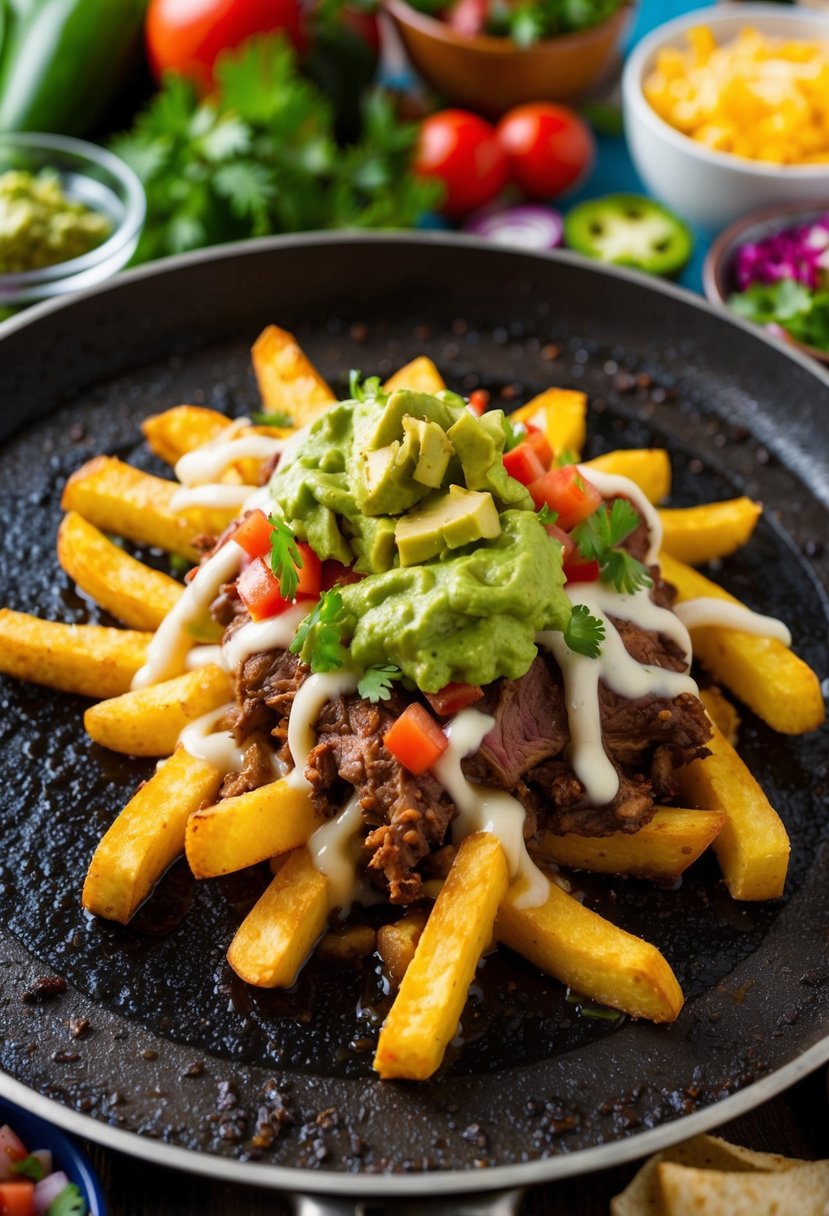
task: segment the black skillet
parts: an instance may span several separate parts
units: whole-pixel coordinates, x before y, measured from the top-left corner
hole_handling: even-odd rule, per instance
[[[794,849],[786,898],[777,905],[743,905],[728,899],[711,859],[703,859],[671,892],[623,880],[585,883],[590,904],[665,951],[689,998],[674,1027],[592,1019],[557,986],[514,957],[485,963],[445,1069],[427,1085],[379,1084],[370,1072],[371,1047],[386,1005],[375,971],[309,965],[292,993],[255,993],[234,982],[223,959],[226,944],[265,880],[257,873],[196,885],[178,864],[128,930],[84,918],[77,901],[86,863],[103,829],[151,765],[114,758],[88,742],[81,728],[82,701],[4,680],[0,686],[5,775],[0,803],[0,981],[3,997],[0,1091],[104,1144],[178,1167],[271,1187],[341,1197],[306,1201],[308,1211],[355,1211],[356,1197],[397,1197],[423,1209],[423,1196],[516,1187],[618,1163],[714,1125],[763,1100],[829,1057],[829,874],[826,730],[801,740],[775,737],[746,711],[740,749],[790,826]],[[747,492],[765,500],[766,514],[750,547],[723,567],[722,580],[755,607],[790,620],[798,650],[825,679],[829,452],[829,376],[688,294],[631,274],[603,271],[565,254],[535,256],[442,237],[322,236],[262,242],[169,261],[9,324],[0,340],[0,403],[6,440],[0,456],[0,602],[58,620],[104,619],[61,576],[53,554],[61,482],[81,462],[101,450],[155,468],[139,441],[140,417],[186,399],[238,414],[257,406],[246,347],[270,320],[296,331],[318,366],[341,389],[350,366],[385,375],[418,352],[432,355],[453,388],[485,387],[507,408],[552,383],[585,388],[593,401],[589,449],[666,444],[672,451],[678,505]],[[514,1197],[478,1199],[475,1211],[513,1211]]]

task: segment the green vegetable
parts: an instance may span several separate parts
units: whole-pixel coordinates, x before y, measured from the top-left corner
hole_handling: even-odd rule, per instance
[[[626,499],[618,498],[613,501],[610,511],[604,503],[590,516],[572,530],[571,535],[583,557],[599,562],[601,578],[605,581],[613,582],[619,592],[633,593],[643,587],[652,585],[652,580],[644,565],[619,546],[639,525],[640,519],[633,506]]]
[[[216,67],[217,93],[200,103],[191,85],[178,77],[168,76],[162,91],[139,116],[132,132],[115,140],[112,147],[136,170],[147,192],[148,218],[136,257],[139,261],[243,237],[325,228],[393,228],[410,226],[435,200],[436,186],[414,177],[410,167],[418,128],[399,121],[389,100],[379,91],[365,99],[361,138],[350,146],[339,147],[334,136],[334,118],[328,102],[316,87],[299,74],[293,52],[278,36],[249,40],[240,52],[223,56]]]
[[[271,568],[274,574],[279,580],[281,596],[288,601],[295,598],[298,585],[297,568],[301,569],[303,564],[294,536],[294,532],[282,518],[276,515],[269,515],[268,520],[271,526]]]
[[[520,46],[529,46],[538,40],[592,27],[606,20],[620,8],[626,0],[517,0],[490,0],[484,30],[492,35],[509,37]],[[427,13],[439,12],[448,7],[444,0],[412,0],[413,6]]]
[[[48,1208],[45,1216],[84,1216],[87,1210],[86,1204],[80,1191],[76,1184],[70,1182],[58,1195]]]
[[[536,512],[536,516],[540,523],[546,526],[554,526],[559,516],[557,512],[552,509],[546,503]]]
[[[45,1175],[45,1170],[41,1161],[35,1155],[31,1154],[20,1161],[14,1162],[12,1166],[14,1173],[23,1177],[30,1179],[35,1182],[41,1181]]]
[[[372,666],[365,671],[357,686],[357,690],[360,696],[374,703],[380,700],[389,700],[392,682],[401,678],[403,674],[398,667],[389,664]]]
[[[287,428],[294,426],[294,420],[292,416],[283,411],[275,411],[273,412],[253,412],[250,416],[251,420],[255,425],[268,426]]]
[[[603,262],[630,267],[658,275],[671,275],[679,272],[689,259],[693,250],[693,240],[690,230],[677,216],[653,200],[632,194],[616,194],[578,204],[565,216],[564,227],[565,242],[573,250]]]
[[[829,290],[814,291],[793,279],[782,279],[772,284],[753,284],[745,291],[731,296],[728,301],[729,306],[737,315],[761,325],[777,324],[796,340],[820,350],[829,351]]]
[[[604,623],[599,619],[592,616],[585,605],[574,605],[568,624],[564,630],[564,640],[569,649],[591,658],[596,658],[601,653],[601,643],[605,637],[605,630]]]
[[[344,607],[342,596],[335,587],[323,594],[311,613],[301,622],[290,648],[292,653],[299,654],[315,673],[335,671],[344,666],[348,655],[342,642],[349,626],[349,619]]]
[[[110,233],[111,225],[106,217],[64,194],[60,180],[54,172],[43,171],[36,175],[23,170],[10,170],[0,174],[0,273],[17,273],[53,265],[83,255],[102,243]]]
[[[45,131],[72,134],[85,134],[123,82],[139,52],[147,0],[15,0],[11,3],[0,1],[0,131]]]
[[[380,376],[367,377],[364,381],[360,371],[352,368],[349,374],[349,393],[351,398],[362,403],[368,399],[376,400],[383,404],[388,400],[389,394],[382,390]]]

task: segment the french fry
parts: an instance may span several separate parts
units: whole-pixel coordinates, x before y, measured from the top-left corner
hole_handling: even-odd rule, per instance
[[[716,726],[712,724],[713,736],[708,744],[711,754],[677,770],[677,778],[683,797],[704,808],[720,809],[725,812],[726,820],[713,845],[729,891],[735,900],[768,900],[782,896],[787,872],[790,844],[784,825],[749,770]]]
[[[171,465],[175,465],[182,456],[216,439],[232,425],[231,420],[217,411],[203,407],[184,404],[148,417],[143,421],[141,429],[152,451]]]
[[[678,560],[693,565],[729,555],[749,540],[762,510],[762,505],[746,497],[706,504],[689,508],[663,509],[659,512],[663,528],[663,548]]]
[[[376,941],[375,931],[371,926],[364,924],[348,925],[329,930],[321,940],[316,950],[316,956],[321,961],[338,965],[353,965],[374,952]]]
[[[627,477],[640,487],[650,502],[658,504],[669,495],[671,486],[671,468],[668,453],[663,449],[620,449],[605,453],[583,464],[586,470],[594,469],[600,472]]]
[[[435,394],[445,389],[446,384],[431,359],[425,356],[421,356],[414,359],[402,367],[387,380],[384,386],[385,391],[390,393],[402,389],[431,394]]]
[[[184,588],[173,578],[142,563],[111,542],[105,535],[75,511],[71,511],[63,518],[58,532],[57,553],[60,566],[88,596],[127,626],[139,630],[155,630],[180,597]]]
[[[656,1022],[670,1022],[676,1020],[684,1001],[682,991],[666,960],[654,946],[613,925],[566,893],[552,881],[548,901],[536,907],[520,908],[517,903],[523,889],[521,882],[512,886],[501,906],[496,924],[497,938],[536,965],[579,993],[603,1005]]]
[[[84,884],[82,900],[85,909],[107,919],[127,923],[161,876],[183,849],[185,826],[188,816],[202,801],[214,798],[222,779],[219,770],[179,748],[136,793],[102,838],[94,854]]]
[[[169,756],[174,752],[180,733],[188,723],[228,702],[232,694],[232,686],[227,673],[217,666],[211,664],[170,680],[102,701],[88,709],[84,716],[84,727],[95,742],[117,752],[138,756]]]
[[[264,988],[289,987],[294,983],[298,972],[325,928],[329,907],[327,879],[315,867],[307,849],[299,848],[291,854],[239,928],[227,953],[228,962],[238,976],[251,985]]]
[[[715,840],[725,821],[725,814],[721,811],[658,807],[650,822],[633,834],[617,832],[605,837],[586,837],[573,834],[559,835],[544,831],[536,848],[541,855],[564,866],[588,871],[635,876],[662,882],[674,882]]]
[[[824,720],[824,706],[818,677],[803,661],[778,640],[720,627],[706,626],[691,630],[694,654],[714,676],[775,730],[784,734],[800,734],[817,728]],[[741,603],[716,584],[663,551],[660,562],[664,578],[677,587],[679,602],[700,597],[714,597],[735,604]]]
[[[490,940],[496,912],[508,886],[507,862],[499,840],[489,833],[476,833],[464,839],[441,892],[433,908],[381,1032],[373,1065],[382,1078],[427,1079],[440,1065],[448,1043],[454,1036],[480,956]]]
[[[565,452],[580,455],[585,442],[586,432],[587,397],[585,393],[575,390],[556,388],[549,388],[509,416],[513,422],[532,422],[543,429],[556,457]]]
[[[68,692],[100,699],[119,695],[129,689],[134,675],[143,664],[152,634],[91,625],[69,625],[52,622],[8,609],[0,609],[0,672],[25,680]]]
[[[741,719],[735,707],[724,695],[719,688],[712,686],[700,691],[700,697],[709,716],[732,746],[736,748]]]
[[[124,537],[139,544],[156,546],[194,561],[198,560],[199,552],[191,542],[200,534],[219,535],[238,512],[233,509],[191,508],[178,512],[170,506],[174,494],[181,488],[177,483],[146,474],[113,457],[99,456],[82,466],[67,481],[62,500],[64,510],[73,510],[98,528]]]
[[[187,824],[185,848],[189,865],[196,878],[207,878],[234,872],[305,844],[320,823],[307,792],[292,785],[283,778],[256,789],[194,811]]]
[[[427,919],[427,912],[422,909],[413,909],[398,920],[381,926],[377,932],[377,948],[392,987],[398,988],[413,958]]]
[[[336,401],[334,394],[290,333],[271,324],[259,335],[252,349],[253,366],[265,411],[286,413],[293,419],[295,426],[300,427],[314,420]]]

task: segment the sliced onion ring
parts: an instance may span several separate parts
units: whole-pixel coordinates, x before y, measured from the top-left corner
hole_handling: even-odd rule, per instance
[[[563,219],[560,213],[551,208],[532,204],[523,204],[470,217],[463,226],[464,231],[501,245],[528,249],[543,250],[556,248],[563,243]]]
[[[66,1174],[60,1170],[48,1175],[36,1184],[34,1191],[34,1204],[36,1216],[44,1216],[50,1206],[58,1196],[69,1184],[69,1180]]]

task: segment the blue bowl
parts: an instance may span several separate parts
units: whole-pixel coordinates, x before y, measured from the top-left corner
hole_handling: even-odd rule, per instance
[[[30,1152],[39,1149],[49,1149],[53,1157],[53,1168],[65,1172],[70,1181],[77,1185],[86,1202],[89,1216],[106,1216],[106,1207],[99,1181],[88,1158],[72,1139],[45,1121],[29,1113],[0,1097],[0,1125],[8,1123],[25,1143]]]

